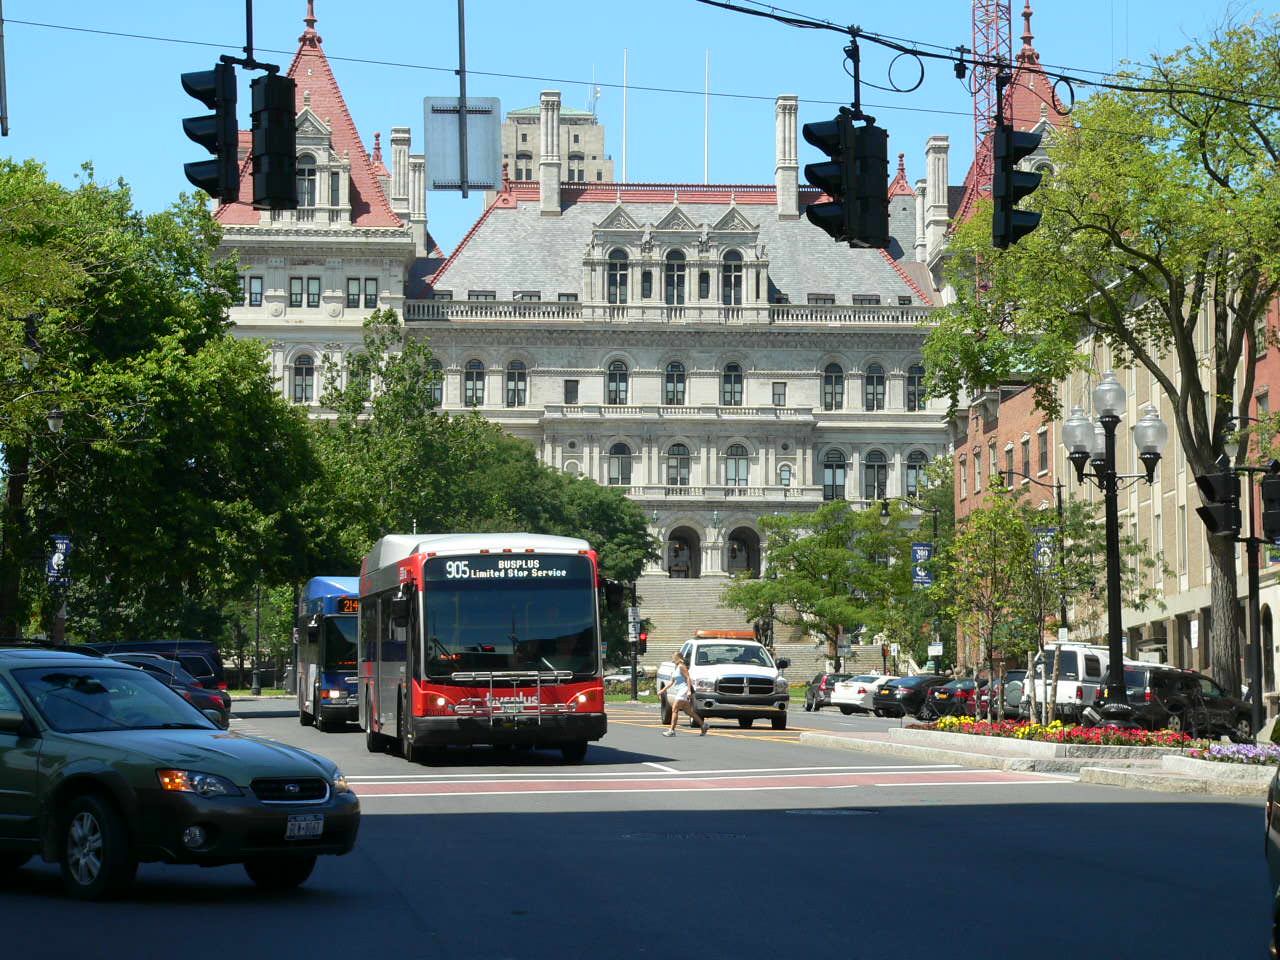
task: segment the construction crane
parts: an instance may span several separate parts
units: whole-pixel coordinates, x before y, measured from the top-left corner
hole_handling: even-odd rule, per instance
[[[994,128],[997,109],[996,63],[1011,64],[1011,0],[972,0],[973,50],[977,64],[973,72],[975,185],[980,196],[991,197],[993,164],[991,132]]]

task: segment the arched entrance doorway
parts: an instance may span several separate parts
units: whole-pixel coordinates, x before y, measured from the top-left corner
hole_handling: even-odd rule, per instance
[[[755,531],[747,527],[740,527],[733,530],[725,543],[725,570],[731,575],[747,573],[751,578],[759,578],[761,569],[760,560],[760,539]]]
[[[669,536],[666,545],[666,567],[669,577],[681,579],[690,578],[699,578],[701,573],[701,555],[702,551],[701,538],[695,530],[685,525],[674,529]]]

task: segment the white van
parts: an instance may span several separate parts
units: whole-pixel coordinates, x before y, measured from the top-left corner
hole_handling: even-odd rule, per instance
[[[1025,683],[1025,690],[1019,712],[1022,717],[1029,718],[1031,706],[1031,687],[1034,683],[1034,700],[1038,714],[1046,700],[1046,688],[1052,681],[1056,656],[1061,658],[1055,695],[1055,718],[1067,721],[1079,721],[1085,707],[1092,704],[1097,695],[1102,678],[1109,665],[1109,647],[1069,642],[1048,644],[1034,658]]]

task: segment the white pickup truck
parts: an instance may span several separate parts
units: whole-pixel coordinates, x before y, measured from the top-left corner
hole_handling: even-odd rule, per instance
[[[679,651],[687,663],[692,681],[696,711],[706,718],[734,718],[742,728],[750,728],[756,719],[769,719],[774,730],[786,730],[789,693],[787,681],[782,672],[790,664],[787,659],[775,660],[767,648],[751,639],[752,634],[745,631],[698,631],[694,638],[683,645]],[[675,663],[667,662],[658,668],[658,689],[670,682],[676,670]],[[664,694],[660,699],[662,723],[671,723],[671,708]]]

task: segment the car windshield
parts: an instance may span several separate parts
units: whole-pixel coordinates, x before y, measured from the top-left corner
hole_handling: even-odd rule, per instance
[[[216,729],[208,719],[156,678],[144,671],[125,667],[114,668],[76,665],[15,669],[14,677],[48,724],[59,732],[70,733],[139,729]]]
[[[877,676],[866,675],[853,678],[853,682],[864,683],[872,683],[884,678]]]
[[[913,688],[919,686],[925,682],[928,678],[924,676],[915,676],[913,677],[904,678],[894,681],[892,685],[898,687],[906,687]]]
[[[214,676],[215,672],[211,664],[203,656],[183,654],[177,657],[183,668],[196,677],[207,677]]]
[[[1077,655],[1075,651],[1066,650],[1061,653],[1061,664],[1058,676],[1059,681],[1074,681],[1079,679]],[[1054,664],[1055,650],[1046,650],[1041,654],[1037,664],[1037,673],[1039,677],[1052,679],[1054,671]]]
[[[759,646],[727,643],[698,645],[694,657],[694,666],[729,664],[752,665],[773,668],[773,663],[767,651]]]
[[[1127,695],[1131,699],[1135,696],[1141,696],[1149,685],[1153,685],[1151,677],[1146,670],[1125,668],[1124,677]],[[1109,670],[1103,677],[1102,686],[1107,686],[1111,681]]]

